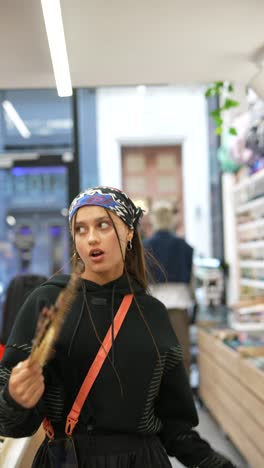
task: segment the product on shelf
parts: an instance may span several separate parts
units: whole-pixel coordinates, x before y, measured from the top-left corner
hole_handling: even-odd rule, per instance
[[[230,324],[235,330],[264,331],[264,297],[262,296],[248,301],[243,301],[233,306],[232,311],[230,314],[229,321]]]
[[[264,169],[260,169],[257,173],[250,175],[242,170],[240,179],[234,188],[234,203],[237,231],[237,263],[239,284],[240,296],[241,300],[258,298],[263,296],[264,292]],[[253,330],[259,322],[261,328],[263,320],[260,310],[252,310],[247,316],[241,317],[237,314],[233,314],[232,321],[232,325],[239,329],[244,329],[247,322]]]
[[[239,353],[241,357],[249,358],[250,357],[264,357],[264,333],[254,333],[236,330],[233,328],[215,327],[215,324],[211,324],[211,325],[206,322],[199,323],[199,327],[205,328],[210,335],[217,339],[230,348],[231,348]]]

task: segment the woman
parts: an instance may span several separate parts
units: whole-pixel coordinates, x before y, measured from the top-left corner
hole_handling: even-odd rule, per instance
[[[36,290],[22,308],[8,343],[1,367],[0,434],[13,437],[22,437],[35,433],[45,416],[51,421],[56,439],[63,437],[66,418],[104,337],[124,296],[132,291],[134,298],[118,336],[112,343],[112,348],[82,409],[79,421],[73,432],[73,438],[79,466],[85,468],[165,468],[171,466],[168,455],[177,457],[185,466],[202,468],[233,467],[231,463],[211,448],[192,428],[198,424],[197,414],[182,362],[181,350],[171,326],[164,305],[146,293],[147,285],[143,251],[138,231],[138,224],[142,212],[125,193],[110,187],[97,187],[81,193],[73,200],[69,212],[70,227],[73,239],[75,261],[81,259],[84,265],[80,289],[62,330],[52,360],[42,369],[36,364],[30,366],[28,357],[37,319],[41,309],[54,303],[61,289],[66,285],[69,278],[65,276],[55,277]],[[46,438],[35,457],[34,467],[50,466],[45,458],[48,442]]]

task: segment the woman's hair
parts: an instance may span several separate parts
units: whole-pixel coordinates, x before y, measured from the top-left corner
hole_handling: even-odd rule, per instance
[[[131,250],[126,250],[126,255],[124,260],[125,264],[125,269],[127,273],[141,285],[144,290],[146,290],[148,285],[148,277],[146,267],[144,251],[143,246],[139,232],[135,229],[132,241],[132,246]]]
[[[18,275],[13,278],[10,283],[6,291],[5,301],[3,307],[3,321],[1,337],[1,343],[6,344],[8,338],[19,310],[32,290],[47,280],[46,276],[33,274],[31,275]]]
[[[130,278],[131,277],[137,281],[143,288],[146,292],[149,274],[146,267],[145,262],[145,255],[151,255],[144,251],[139,232],[135,228],[132,243],[132,249],[128,250],[127,248],[125,257],[123,256],[121,244],[117,229],[110,213],[106,210],[108,215],[112,222],[116,234],[124,264],[124,268],[128,281],[131,293],[134,295],[134,299],[136,306],[145,325],[150,335],[157,353],[158,358],[160,363],[160,355],[158,347],[154,337],[150,328],[146,320],[138,302],[131,283]]]
[[[173,220],[173,207],[171,203],[167,201],[160,201],[155,203],[154,203],[151,210],[150,216],[152,223],[153,226],[155,230],[170,230],[172,226]]]

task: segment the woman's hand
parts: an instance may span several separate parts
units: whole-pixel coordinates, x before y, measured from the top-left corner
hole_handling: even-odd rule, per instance
[[[31,408],[35,406],[41,397],[44,392],[45,387],[44,384],[44,379],[41,366],[37,363],[30,364],[29,359],[28,359],[17,364],[12,370],[9,381],[8,390],[11,397],[19,404],[25,408]]]

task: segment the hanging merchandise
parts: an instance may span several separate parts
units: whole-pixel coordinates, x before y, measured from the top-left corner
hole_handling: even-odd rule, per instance
[[[218,306],[223,304],[224,282],[224,273],[223,268],[219,259],[213,258],[200,258],[198,257],[194,259],[194,271],[195,291],[195,295],[197,303],[201,308],[211,306]]]
[[[241,168],[241,164],[238,164],[231,158],[227,147],[222,145],[219,149],[218,147],[217,156],[220,163],[222,173],[223,172],[229,172],[233,173],[237,172]]]
[[[251,117],[250,125],[246,135],[246,147],[252,151],[253,155],[248,162],[248,166],[250,167],[251,174],[252,173],[256,172],[264,167],[264,103],[259,100],[252,106],[250,113]]]
[[[222,172],[231,173],[236,173],[241,167],[241,165],[239,165],[231,158],[227,147],[223,145],[221,146],[220,146],[217,152],[217,156],[220,163],[221,170]]]
[[[217,153],[217,157],[220,163],[221,171],[223,172],[232,173],[236,173],[241,167],[241,163],[239,163],[235,159],[231,157],[230,152],[229,145],[230,145],[229,141],[236,137],[230,135],[227,131],[224,131],[222,135],[222,144],[218,149]]]
[[[246,146],[246,136],[249,129],[251,116],[249,112],[244,112],[246,113],[241,114],[234,119],[234,125],[237,131],[237,135],[228,138],[228,142],[230,154],[231,159],[232,159],[238,164],[243,165],[247,164],[253,157],[253,150]]]

